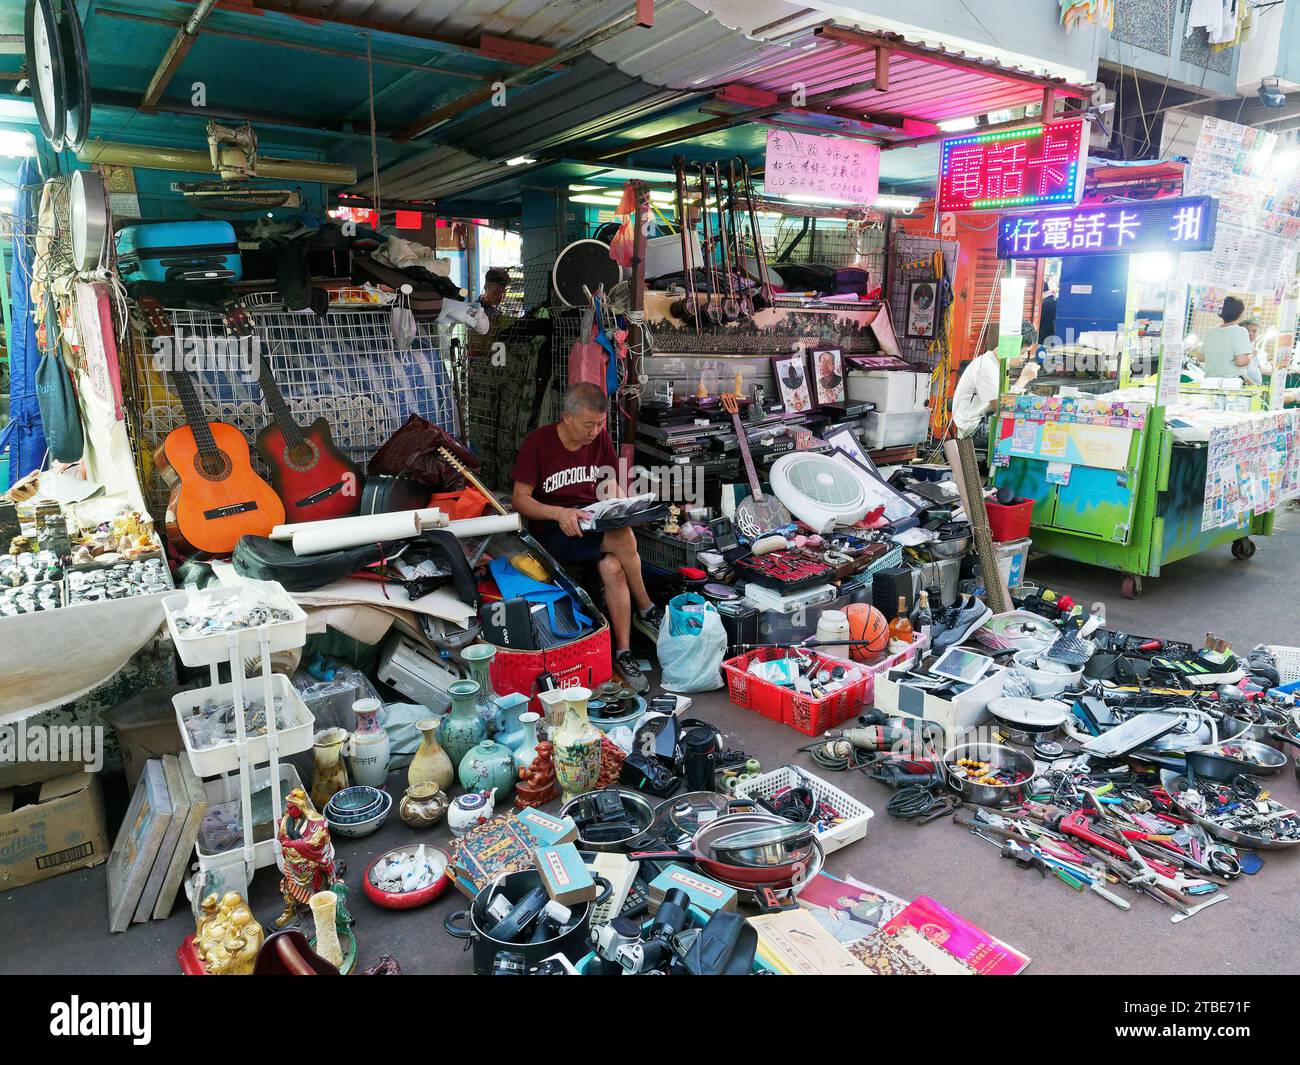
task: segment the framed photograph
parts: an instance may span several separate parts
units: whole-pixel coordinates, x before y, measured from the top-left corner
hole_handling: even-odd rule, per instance
[[[910,339],[931,339],[935,336],[938,308],[938,282],[927,280],[914,280],[908,282],[906,323],[905,336]]]
[[[843,362],[840,349],[813,350],[810,357],[810,366],[815,397],[818,404],[841,403],[845,401],[845,379]]]
[[[773,372],[785,411],[789,413],[803,413],[814,409],[814,402],[808,377],[805,352],[802,349],[789,353],[772,357]]]

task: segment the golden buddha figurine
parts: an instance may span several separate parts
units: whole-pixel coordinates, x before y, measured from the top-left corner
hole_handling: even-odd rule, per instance
[[[201,903],[202,915],[197,923],[194,940],[196,954],[209,975],[248,975],[252,973],[256,957],[264,938],[264,930],[253,917],[247,903],[237,891],[228,891],[219,900],[215,893],[209,894]]]

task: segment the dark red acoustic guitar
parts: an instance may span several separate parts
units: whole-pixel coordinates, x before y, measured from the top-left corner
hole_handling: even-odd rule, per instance
[[[359,468],[336,447],[326,420],[319,417],[305,430],[299,426],[277,385],[268,359],[259,359],[258,380],[274,420],[256,436],[256,450],[271,469],[272,483],[285,508],[287,522],[292,523],[350,516],[359,511],[364,477]],[[246,309],[236,303],[226,305],[224,317],[228,328],[237,336],[254,336],[254,325]]]

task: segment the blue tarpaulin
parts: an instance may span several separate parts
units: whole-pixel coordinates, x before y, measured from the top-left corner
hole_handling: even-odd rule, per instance
[[[0,433],[0,452],[9,449],[9,487],[42,464],[47,448],[36,395],[35,374],[40,358],[30,304],[30,274],[41,184],[35,161],[24,158],[18,173],[19,191],[14,213],[14,234],[12,243],[11,296],[11,329],[9,341],[10,390],[10,421]]]

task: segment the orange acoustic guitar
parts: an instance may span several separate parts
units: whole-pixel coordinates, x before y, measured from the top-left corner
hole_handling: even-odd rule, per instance
[[[186,371],[174,366],[169,376],[184,408],[187,424],[170,432],[155,457],[155,465],[176,482],[167,509],[168,534],[195,550],[215,555],[230,555],[241,535],[267,535],[274,526],[284,522],[286,510],[273,488],[252,469],[249,445],[239,430],[225,423],[207,421],[195,382]],[[160,303],[149,296],[138,300],[153,337],[172,336],[171,324]]]

